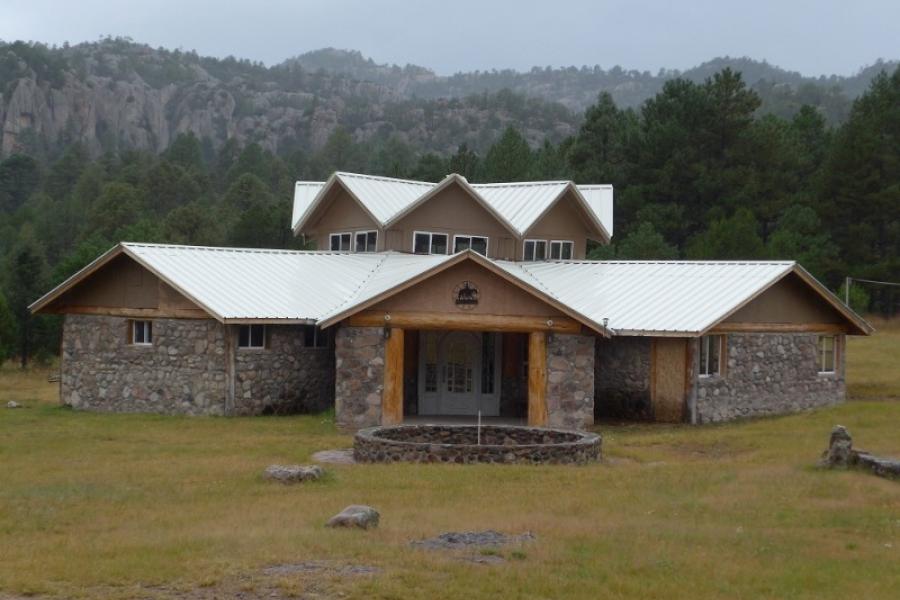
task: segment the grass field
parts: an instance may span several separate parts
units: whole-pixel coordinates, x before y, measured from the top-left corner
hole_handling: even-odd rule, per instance
[[[10,367],[0,371],[0,401],[17,400],[28,408],[0,411],[0,599],[28,596],[111,598],[661,598],[892,598],[900,596],[900,483],[857,472],[832,472],[813,468],[834,423],[847,425],[860,446],[878,453],[900,455],[900,326],[878,323],[875,337],[850,340],[848,373],[851,401],[843,406],[800,415],[705,427],[647,425],[602,428],[607,463],[586,467],[450,466],[331,466],[326,481],[288,488],[264,481],[260,473],[270,463],[306,462],[316,450],[349,446],[351,437],[337,433],[328,417],[189,418],[79,413],[56,406],[57,389],[39,369],[22,375]],[[534,532],[536,541],[497,551],[506,562],[486,565],[411,547],[408,541],[445,532],[489,528],[511,533]],[[382,526],[370,532],[325,530],[323,521],[350,503],[369,503],[382,511]],[[344,575],[338,568],[284,575],[264,573],[266,566],[307,562],[378,567],[374,575]]]

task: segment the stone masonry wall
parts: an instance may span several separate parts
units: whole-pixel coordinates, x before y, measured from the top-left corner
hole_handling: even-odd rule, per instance
[[[334,398],[334,352],[332,347],[304,347],[304,331],[302,326],[270,326],[266,327],[266,347],[261,349],[236,348],[234,365],[235,381],[234,413],[240,415],[263,414],[289,414],[319,412],[332,406]],[[232,335],[236,335],[236,329],[230,329]]]
[[[594,424],[594,365],[595,345],[594,336],[562,334],[553,334],[548,337],[547,350],[547,388],[548,426],[571,429],[584,429]]]
[[[384,376],[385,341],[382,328],[374,327],[341,327],[337,332],[335,338],[335,400],[336,420],[339,427],[350,429],[356,429],[380,425]]]
[[[698,378],[696,394],[696,412],[698,423],[726,421],[738,418],[788,413],[841,403],[845,398],[844,339],[840,336],[835,374],[818,374],[816,364],[817,334],[728,334],[726,371],[723,376]]]
[[[116,412],[147,412],[171,414],[220,415],[225,413],[226,383],[226,347],[223,326],[213,320],[177,320],[159,319],[153,321],[153,344],[147,347],[127,344],[128,319],[116,317],[67,315],[64,320],[61,365],[61,401],[75,408]]]
[[[651,420],[653,416],[650,392],[651,370],[651,338],[643,337],[615,337],[610,339],[597,338],[594,384],[595,400],[595,416],[600,417],[623,419]]]

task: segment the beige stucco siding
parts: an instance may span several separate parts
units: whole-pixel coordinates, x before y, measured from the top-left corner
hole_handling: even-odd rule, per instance
[[[335,186],[312,216],[309,224],[304,230],[308,240],[313,241],[317,250],[329,250],[329,234],[373,230],[378,230],[377,225],[346,190],[339,186]],[[378,250],[384,249],[383,236],[379,235]]]
[[[817,324],[844,324],[847,320],[817,295],[797,275],[789,274],[727,318],[722,324],[735,323]]]

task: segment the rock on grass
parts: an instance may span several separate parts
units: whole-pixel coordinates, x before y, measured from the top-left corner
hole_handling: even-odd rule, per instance
[[[350,505],[329,520],[326,524],[327,527],[339,527],[369,529],[377,527],[380,516],[377,510],[371,507],[364,505]]]

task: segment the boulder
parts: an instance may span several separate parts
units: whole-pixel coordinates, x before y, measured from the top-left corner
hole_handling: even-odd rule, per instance
[[[851,466],[856,461],[852,447],[852,438],[846,428],[840,425],[836,425],[832,430],[828,448],[823,454],[821,464],[826,467],[841,467],[845,468]]]
[[[319,465],[272,465],[266,468],[265,473],[266,479],[277,481],[286,484],[290,484],[318,480],[324,475],[324,471]]]
[[[326,524],[327,527],[343,527],[368,529],[377,527],[380,516],[377,510],[369,506],[363,505],[350,505],[329,520]]]

